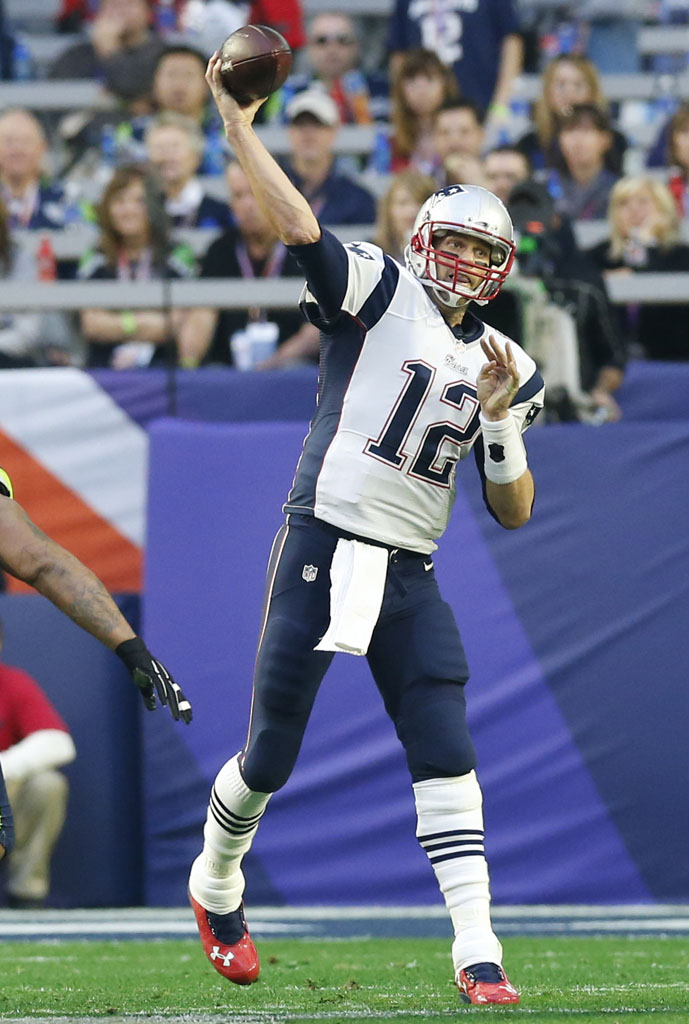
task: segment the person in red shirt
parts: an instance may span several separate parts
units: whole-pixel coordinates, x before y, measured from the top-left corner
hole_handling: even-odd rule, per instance
[[[30,676],[20,670],[0,665],[0,860],[11,850],[15,839],[8,789],[18,804],[16,850],[10,870],[9,895],[15,906],[40,903],[47,893],[50,853],[63,823],[67,782],[52,770],[72,760],[76,752],[66,725]],[[191,704],[162,663],[152,656],[141,636],[137,636],[100,579],[68,551],[41,531],[14,498],[12,483],[6,471],[0,468],[0,569],[35,588],[69,618],[119,656],[142,695],[147,710],[154,710],[158,703],[168,706],[174,719],[188,724],[192,717]]]
[[[10,907],[23,908],[42,906],[49,891],[51,856],[64,824],[68,790],[67,778],[57,769],[75,759],[76,750],[67,726],[37,682],[26,671],[0,663],[0,761],[13,814],[15,829],[15,849],[8,862],[6,901]],[[3,628],[0,622],[0,652],[3,645]]]

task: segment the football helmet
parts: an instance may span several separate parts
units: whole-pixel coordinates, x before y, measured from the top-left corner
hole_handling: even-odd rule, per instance
[[[483,305],[497,295],[513,264],[515,251],[512,222],[508,212],[501,200],[491,192],[480,186],[454,184],[433,193],[421,207],[415,221],[411,240],[404,253],[407,268],[424,286],[433,290],[444,305],[455,307],[473,300]],[[445,252],[441,249],[437,235],[441,232],[457,232],[485,242],[490,246],[490,262],[486,265]],[[446,268],[451,271],[446,280],[439,276],[439,268]],[[479,281],[475,288],[467,279],[467,275]]]

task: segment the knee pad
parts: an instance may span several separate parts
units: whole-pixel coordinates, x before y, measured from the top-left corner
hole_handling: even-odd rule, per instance
[[[428,779],[465,776],[476,767],[476,755],[466,722],[466,708],[463,684],[449,680],[423,679],[406,688],[402,696],[395,726],[404,747],[412,780],[416,782]]]

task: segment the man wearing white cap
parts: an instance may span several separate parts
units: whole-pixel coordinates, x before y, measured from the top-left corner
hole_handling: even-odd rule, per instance
[[[290,156],[284,168],[291,180],[306,198],[319,222],[328,225],[373,224],[376,216],[376,205],[373,195],[346,175],[338,173],[335,162],[334,145],[340,121],[336,104],[326,92],[317,88],[311,88],[295,95],[286,108],[290,149]]]

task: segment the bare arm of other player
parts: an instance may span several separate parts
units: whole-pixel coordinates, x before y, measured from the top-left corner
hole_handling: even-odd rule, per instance
[[[192,721],[191,705],[163,665],[153,657],[122,614],[105,586],[98,577],[73,555],[41,531],[14,499],[3,495],[0,499],[0,568],[31,586],[48,599],[62,612],[121,658],[141,692],[146,707],[153,711],[156,706],[156,693],[160,703],[168,706],[174,720]]]
[[[216,51],[210,59],[207,67],[206,78],[223,121],[225,133],[238,161],[249,181],[253,193],[262,211],[284,245],[302,245],[318,241],[321,236],[320,226],[307,201],[291,182],[257,136],[252,126],[255,115],[264,100],[258,100],[242,108],[223,86],[220,76],[220,59]]]
[[[481,340],[481,345],[488,362],[482,366],[477,379],[477,393],[483,418],[489,421],[498,421],[508,418],[510,405],[519,387],[519,376],[509,341],[503,350],[491,335],[488,342]],[[517,529],[529,520],[534,500],[534,481],[528,466],[518,479],[509,483],[497,483],[486,479],[486,496],[501,525],[509,529]]]
[[[74,556],[41,531],[29,518],[21,506],[14,499],[0,498],[0,565],[13,576],[27,583],[52,602],[62,611],[106,646],[113,650],[122,642],[133,638],[135,634],[101,581]]]

